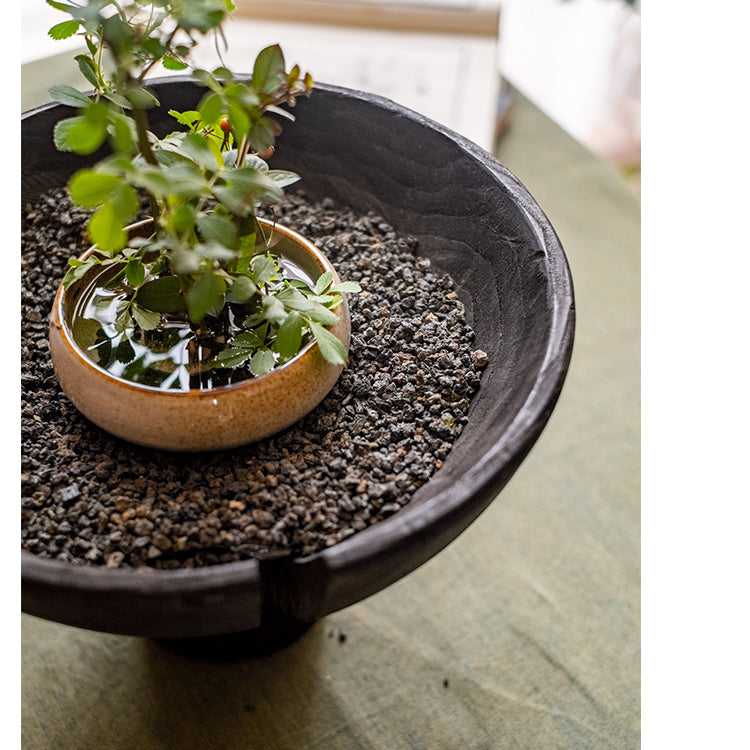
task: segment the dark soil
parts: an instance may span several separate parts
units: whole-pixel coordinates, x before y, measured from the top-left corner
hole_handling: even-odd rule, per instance
[[[326,201],[313,207],[301,196],[292,194],[277,215],[280,221],[308,236],[330,257],[343,279],[359,280],[365,292],[350,298],[352,329],[350,364],[324,403],[295,426],[272,438],[244,448],[209,454],[176,454],[145,449],[114,438],[83,418],[65,397],[56,381],[48,350],[47,323],[55,291],[66,270],[67,257],[80,254],[87,244],[83,231],[86,214],[71,206],[60,190],[23,209],[22,226],[22,546],[37,554],[80,564],[164,568],[203,566],[250,558],[311,554],[335,543],[398,511],[441,465],[467,419],[470,400],[478,386],[484,354],[473,350],[473,337],[450,277],[433,272],[428,261],[415,255],[416,241],[399,236],[380,218],[355,214]]]

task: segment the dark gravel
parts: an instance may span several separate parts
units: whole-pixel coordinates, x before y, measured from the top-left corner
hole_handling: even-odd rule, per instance
[[[210,454],[176,454],[139,448],[111,436],[81,417],[57,385],[48,351],[47,321],[55,291],[65,271],[67,258],[85,250],[84,212],[75,209],[59,190],[22,211],[22,548],[78,564],[166,568],[203,566],[256,557],[307,555],[331,545],[398,511],[441,465],[462,428],[486,358],[472,347],[473,336],[450,278],[433,272],[428,261],[415,255],[415,240],[398,236],[381,218],[354,214],[327,201],[313,207],[301,196],[292,194],[277,215],[282,222],[310,237],[333,261],[343,278],[360,281],[365,292],[351,298],[352,334],[350,365],[324,403],[299,423],[278,436],[241,449]]]

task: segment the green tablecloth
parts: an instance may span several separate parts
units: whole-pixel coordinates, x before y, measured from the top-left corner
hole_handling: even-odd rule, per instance
[[[54,749],[257,748],[272,750],[430,750],[524,748],[638,748],[640,741],[640,400],[639,198],[614,170],[572,139],[518,93],[510,125],[496,153],[530,190],[557,229],[571,264],[577,303],[576,342],[568,380],[546,431],[503,493],[467,531],[429,563],[381,593],[316,623],[299,641],[272,656],[219,663],[182,657],[150,641],[85,631],[22,616],[22,730],[24,750]],[[24,82],[24,108],[45,99],[30,85],[40,80],[29,65]]]

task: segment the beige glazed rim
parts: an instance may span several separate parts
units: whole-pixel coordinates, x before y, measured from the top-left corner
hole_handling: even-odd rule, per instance
[[[55,372],[62,389],[77,409],[91,421],[116,436],[147,447],[176,451],[203,451],[233,448],[268,437],[292,425],[319,404],[335,384],[343,368],[324,359],[315,341],[311,341],[290,361],[268,373],[259,377],[203,391],[195,389],[173,392],[131,382],[113,375],[88,358],[73,339],[68,323],[68,297],[85,285],[85,278],[65,291],[60,284],[54,302],[50,322],[50,350]],[[266,227],[279,234],[284,245],[284,255],[299,265],[315,280],[326,271],[332,272],[336,284],[340,280],[331,263],[311,242],[292,230],[265,220],[258,220]],[[329,329],[349,348],[350,322],[346,294],[337,310],[340,321]],[[94,251],[95,246],[80,257],[84,258]],[[130,228],[136,230],[143,226],[142,222]]]

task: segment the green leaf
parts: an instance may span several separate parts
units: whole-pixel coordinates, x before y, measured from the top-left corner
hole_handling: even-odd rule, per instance
[[[257,286],[261,287],[269,281],[277,277],[279,270],[273,259],[265,255],[259,255],[252,259],[252,269],[253,279]]]
[[[248,349],[257,349],[264,346],[268,328],[268,323],[265,323],[255,330],[247,331],[235,336],[231,342],[232,346]]]
[[[92,102],[87,96],[71,86],[60,84],[49,87],[48,92],[52,98],[54,100],[69,106],[78,107],[86,107]]]
[[[134,85],[123,87],[123,94],[134,107],[144,109],[149,109],[155,106],[159,106],[159,101],[153,93],[141,86]]]
[[[280,356],[284,360],[290,359],[298,353],[301,347],[302,339],[303,320],[299,314],[295,312],[291,312],[283,322],[279,328],[272,347]]]
[[[181,205],[172,215],[170,223],[172,227],[176,232],[181,234],[186,232],[190,232],[194,227],[196,222],[195,215],[195,207],[188,204]]]
[[[66,274],[63,281],[63,286],[66,290],[76,281],[83,277],[88,271],[88,270],[97,265],[97,261],[91,260],[84,262],[73,263],[78,259],[70,259],[69,262],[71,267]]]
[[[77,153],[86,155],[95,152],[104,142],[107,133],[105,122],[93,123],[83,116],[77,116],[57,121],[53,133],[54,143],[58,150],[65,151],[73,151]]]
[[[161,314],[157,312],[148,310],[142,308],[137,304],[132,305],[132,314],[135,321],[143,330],[154,330],[161,324]]]
[[[287,308],[298,311],[310,319],[323,325],[334,325],[339,319],[337,315],[320,304],[311,300],[294,287],[289,286],[279,291],[276,295],[277,299]]]
[[[315,286],[315,290],[318,295],[321,295],[329,288],[333,281],[333,273],[330,271],[326,271],[319,277],[317,281]]]
[[[311,320],[310,327],[315,338],[321,353],[328,362],[339,365],[346,365],[348,358],[348,353],[346,348],[342,342],[333,334],[324,327]]]
[[[273,370],[275,363],[275,358],[273,353],[267,349],[262,349],[253,356],[250,362],[250,371],[257,377],[263,375]]]
[[[230,347],[219,352],[215,357],[213,361],[214,366],[224,368],[236,367],[242,365],[251,357],[252,351],[249,349]]]
[[[245,302],[257,293],[257,287],[249,277],[241,275],[235,277],[227,294],[227,299],[232,302],[241,303]]]
[[[206,86],[215,94],[221,94],[222,90],[221,84],[216,79],[209,71],[202,69],[195,69],[192,74],[195,79]],[[214,122],[221,113],[214,118],[204,118],[206,122]],[[199,107],[199,109],[203,114],[203,109],[206,103],[206,99]]]
[[[137,137],[132,119],[118,113],[111,113],[112,121],[109,130],[111,141],[115,149],[120,152],[128,155],[133,154],[136,150]]]
[[[162,59],[161,62],[164,67],[169,70],[183,70],[188,68],[188,64],[185,62],[174,57],[165,55]]]
[[[89,56],[81,54],[76,56],[73,58],[77,61],[79,69],[83,76],[96,88],[98,88],[100,83],[96,66],[92,59]]]
[[[222,116],[224,109],[222,98],[218,93],[209,93],[203,99],[199,105],[198,109],[202,122],[208,125],[216,123]]]
[[[192,125],[201,119],[200,113],[196,110],[191,110],[183,112],[179,112],[173,109],[169,110],[168,114],[175,118],[181,124],[187,127],[192,127]]]
[[[264,319],[272,323],[281,323],[284,321],[288,314],[283,303],[275,296],[267,296],[263,298],[263,315]]]
[[[110,101],[119,107],[128,110],[132,109],[132,106],[128,99],[116,92],[109,90],[103,91],[103,96]]]
[[[202,243],[195,246],[195,251],[199,253],[202,257],[222,262],[233,260],[235,256],[235,252],[229,249],[222,244],[214,241]]]
[[[72,20],[59,23],[48,30],[48,35],[55,40],[60,40],[68,38],[74,35],[78,30],[80,25],[78,20]]]
[[[355,294],[362,291],[361,286],[357,282],[345,281],[331,287],[328,291],[331,293],[348,293]]]
[[[131,258],[127,263],[125,267],[125,275],[130,285],[134,287],[140,287],[144,281],[146,272],[141,260],[137,258]]]
[[[275,182],[278,187],[282,188],[298,182],[301,178],[297,174],[289,171],[281,170],[269,170],[266,175]]]
[[[47,4],[56,9],[66,12],[73,12],[77,9],[74,6],[66,3],[59,2],[56,0],[46,0]]]
[[[116,215],[124,224],[134,217],[140,206],[138,195],[134,188],[122,181],[115,189],[112,194],[110,200]]]
[[[215,170],[220,166],[213,151],[212,151],[204,137],[196,133],[187,133],[182,143],[181,152],[186,156],[196,163],[199,167],[210,170]]]
[[[124,364],[130,363],[135,357],[135,351],[128,337],[127,336],[123,336],[116,350],[116,357],[118,361]]]
[[[264,153],[268,151],[274,146],[275,140],[273,131],[267,124],[273,122],[267,118],[262,118],[260,122],[253,124],[248,133],[248,137],[254,149],[259,152]]]
[[[178,276],[169,275],[145,282],[137,291],[137,301],[141,306],[155,312],[164,313],[175,312],[185,308],[185,301],[180,292],[180,280]]]
[[[230,101],[227,106],[228,117],[232,132],[238,140],[247,135],[250,128],[250,119],[242,107]]]
[[[130,305],[126,305],[119,313],[114,323],[115,330],[119,333],[125,332],[128,328],[132,326],[132,318],[130,310]]]
[[[197,221],[197,228],[202,238],[206,241],[212,241],[217,242],[229,248],[234,248],[237,244],[237,231],[235,226],[229,218],[214,213],[208,214],[198,214]]]
[[[74,174],[69,183],[68,187],[72,200],[82,208],[97,208],[109,199],[113,192],[121,183],[121,178],[115,175],[103,174],[90,169],[83,169]]]
[[[88,224],[88,230],[93,242],[104,252],[113,252],[121,249],[127,244],[127,234],[124,230],[124,222],[118,215],[113,203],[107,201],[92,216]]]
[[[189,316],[192,322],[199,323],[208,313],[216,313],[223,307],[226,284],[223,278],[209,269],[203,273],[187,292],[186,301]]]
[[[255,90],[261,92],[268,92],[273,90],[278,84],[279,78],[284,75],[285,63],[283,53],[280,46],[275,44],[262,49],[255,60],[252,76],[252,85]]]

